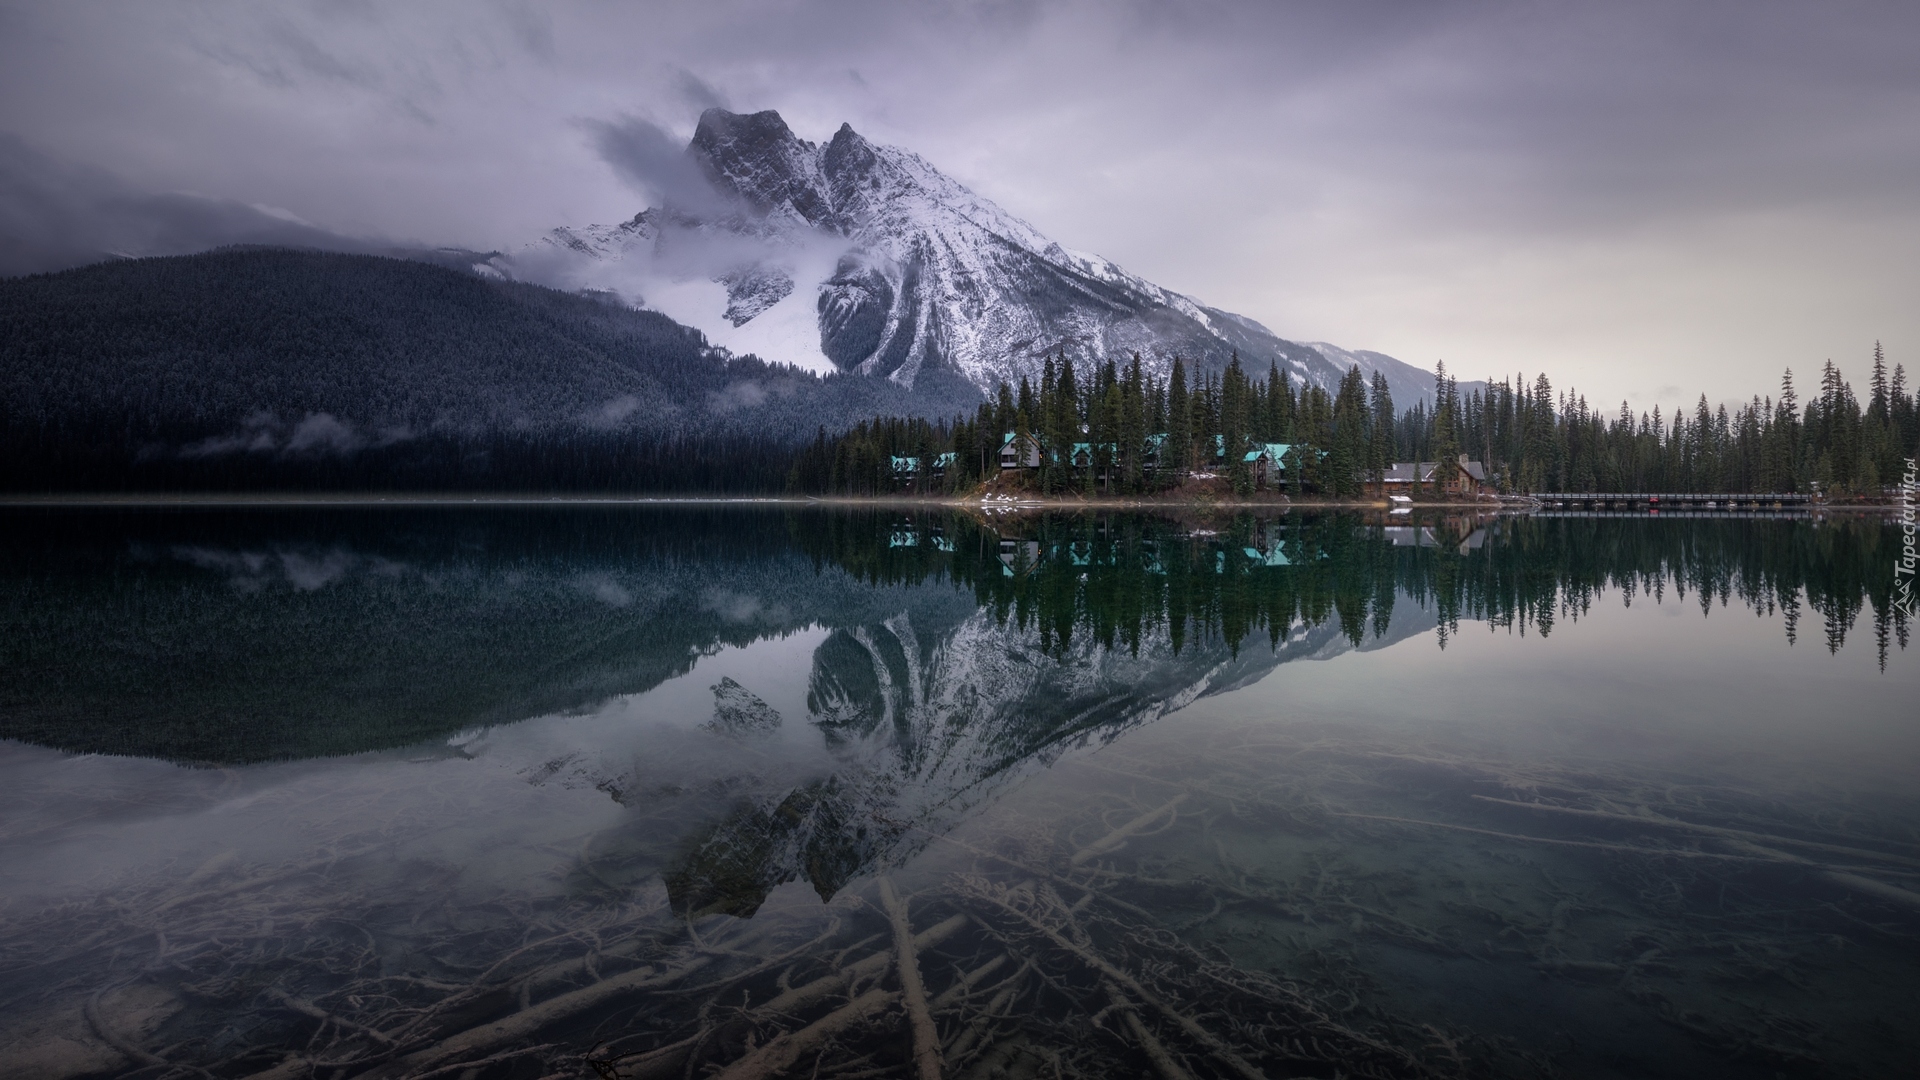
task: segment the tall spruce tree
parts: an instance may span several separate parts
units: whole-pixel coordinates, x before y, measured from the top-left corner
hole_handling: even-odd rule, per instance
[[[1872,486],[1876,489],[1893,481],[1901,474],[1904,454],[1900,453],[1899,440],[1893,421],[1894,411],[1892,395],[1882,344],[1876,340],[1874,348],[1869,401],[1862,427],[1863,456],[1873,465],[1874,474]]]
[[[1064,490],[1074,482],[1072,462],[1073,447],[1080,437],[1080,397],[1077,374],[1072,360],[1063,353],[1061,357],[1055,403],[1050,415],[1047,433],[1048,453],[1054,456],[1059,468],[1056,490]]]
[[[1328,482],[1334,494],[1343,497],[1358,495],[1367,453],[1366,416],[1366,384],[1357,365],[1351,367],[1341,381],[1333,406],[1333,444],[1328,464]]]
[[[1380,483],[1393,461],[1393,434],[1396,417],[1390,389],[1383,372],[1376,370],[1373,376],[1370,398],[1371,421],[1366,458],[1366,472],[1369,482]]]
[[[1058,375],[1053,356],[1049,354],[1044,359],[1039,400],[1040,415],[1045,418],[1041,439],[1040,471],[1038,479],[1043,492],[1051,494],[1061,490],[1063,470],[1058,447],[1056,415],[1059,407],[1059,394]]]
[[[1252,469],[1245,459],[1248,449],[1248,431],[1250,387],[1236,353],[1232,355],[1221,382],[1221,432],[1229,481],[1235,492],[1243,496],[1251,494],[1253,487]]]
[[[1173,360],[1167,389],[1168,411],[1167,438],[1163,447],[1162,469],[1169,474],[1173,484],[1183,483],[1192,466],[1194,446],[1194,431],[1188,378],[1183,359],[1176,355]]]
[[[1122,404],[1118,435],[1122,490],[1125,494],[1137,494],[1142,490],[1143,472],[1142,456],[1147,432],[1147,410],[1145,377],[1140,356],[1136,351],[1127,369],[1122,385]]]
[[[1904,366],[1896,363],[1890,388],[1891,406],[1891,422],[1895,437],[1895,453],[1902,462],[1916,455],[1916,440],[1920,440],[1920,415],[1916,415],[1916,398],[1907,392]]]
[[[1437,366],[1433,420],[1433,438],[1435,468],[1433,474],[1435,484],[1440,492],[1445,493],[1458,482],[1459,468],[1457,459],[1459,454],[1457,390],[1452,380],[1447,376],[1444,361],[1440,361]]]

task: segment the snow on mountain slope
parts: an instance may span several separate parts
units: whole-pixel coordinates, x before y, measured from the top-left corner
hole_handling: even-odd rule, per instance
[[[1376,371],[1387,375],[1394,403],[1399,410],[1410,407],[1417,398],[1403,395],[1402,387],[1408,365],[1386,354],[1365,350],[1349,350],[1324,342],[1312,342],[1308,345],[1342,370],[1357,365],[1369,382]],[[1484,392],[1489,384],[1484,380],[1462,380],[1456,375],[1458,390],[1463,396],[1477,390]],[[1434,374],[1419,372],[1427,380],[1419,399],[1432,405]]]
[[[620,225],[555,230],[508,261],[508,273],[566,287],[610,289],[702,330],[717,345],[819,370],[836,369],[887,378],[911,388],[924,372],[947,368],[985,393],[998,383],[1037,377],[1045,356],[1064,353],[1080,365],[1139,354],[1162,377],[1176,354],[1210,372],[1223,369],[1234,352],[1256,376],[1276,364],[1294,379],[1333,388],[1352,362],[1383,373],[1402,408],[1432,393],[1432,374],[1384,355],[1288,342],[1254,320],[1212,308],[1132,274],[1099,256],[1068,250],[905,149],[871,143],[844,124],[825,145],[799,139],[774,111],[741,115],[714,108],[703,115],[687,152],[719,198],[699,208],[670,205],[649,209]]]

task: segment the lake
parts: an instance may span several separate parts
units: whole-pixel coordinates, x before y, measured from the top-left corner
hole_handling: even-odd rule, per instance
[[[0,1077],[1015,1077],[1900,1076],[1920,1050],[1920,659],[1894,595],[1898,527],[1874,517],[1017,513],[885,508],[371,506],[0,510]]]

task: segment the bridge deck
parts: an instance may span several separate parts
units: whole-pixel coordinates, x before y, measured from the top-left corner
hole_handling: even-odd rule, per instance
[[[1806,493],[1661,493],[1634,492],[1630,493],[1538,493],[1531,497],[1544,502],[1588,503],[1601,502],[1621,502],[1687,506],[1712,504],[1716,507],[1754,505],[1763,506],[1808,504],[1814,500]]]
[[[1703,509],[1657,508],[1657,517],[1664,519],[1672,518],[1727,519],[1753,520],[1758,519],[1806,520],[1813,511],[1811,507],[1802,505],[1788,508],[1753,507]],[[1644,518],[1650,516],[1649,508],[1637,507],[1632,509],[1564,509],[1533,511],[1528,516],[1542,518]]]

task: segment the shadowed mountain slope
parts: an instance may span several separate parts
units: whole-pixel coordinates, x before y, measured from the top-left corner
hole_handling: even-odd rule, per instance
[[[609,433],[664,438],[741,434],[788,443],[880,413],[944,413],[952,403],[878,380],[820,376],[729,354],[660,314],[580,295],[392,258],[269,249],[228,249],[198,255],[110,262],[54,274],[0,280],[0,430],[19,465],[34,449],[203,460],[227,457],[345,456],[429,437],[473,437],[497,432],[546,439]]]

